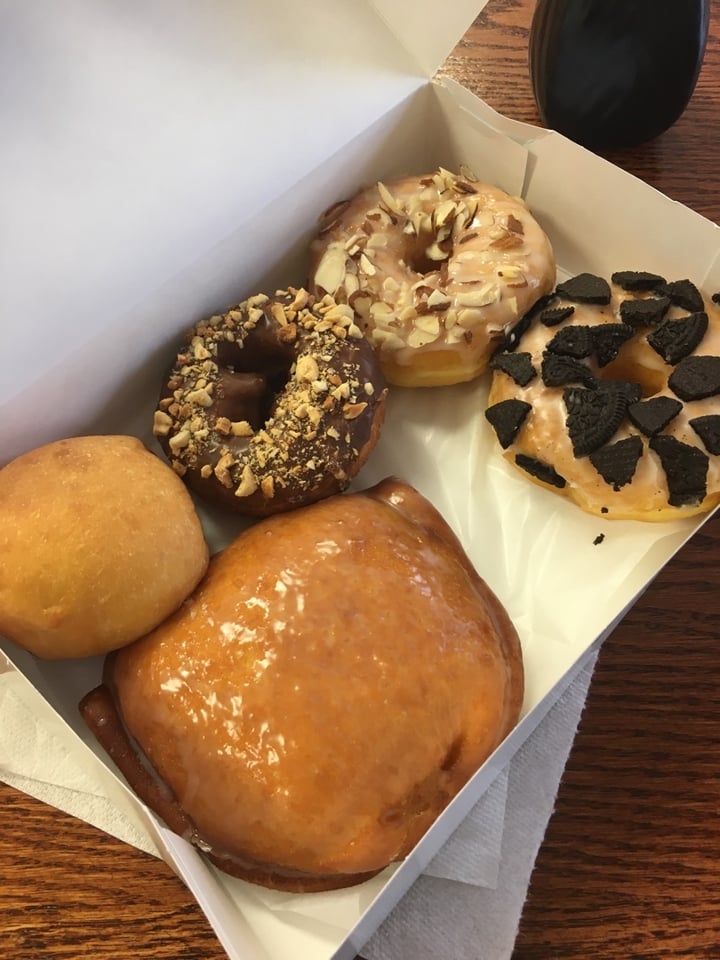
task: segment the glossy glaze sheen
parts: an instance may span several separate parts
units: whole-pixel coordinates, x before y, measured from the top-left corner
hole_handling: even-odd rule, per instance
[[[651,140],[672,125],[683,112],[693,92],[705,50],[709,15],[709,0],[538,0],[532,23],[529,46],[530,71],[537,105],[544,125],[561,132],[577,142],[592,148],[625,147]]]
[[[406,854],[445,805],[495,747],[516,721],[522,697],[522,668],[517,637],[503,610],[474,572],[440,515],[413,489],[393,480],[365,495],[342,496],[254,526],[213,560],[206,580],[178,614],[143,641],[117,654],[112,676],[124,721],[193,822],[210,853],[237,858],[243,874],[249,861],[312,874],[351,874],[375,870]]]

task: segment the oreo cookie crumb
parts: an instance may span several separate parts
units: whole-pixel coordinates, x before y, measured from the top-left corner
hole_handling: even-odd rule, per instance
[[[536,478],[550,485],[561,489],[566,486],[566,480],[559,474],[550,465],[524,454],[516,454],[515,461],[518,466]]]
[[[527,402],[511,398],[497,403],[487,408],[485,412],[485,417],[494,429],[501,447],[505,450],[512,444],[531,409],[531,405]]]
[[[553,298],[553,294],[546,294],[537,301],[518,321],[501,342],[498,348],[495,352],[497,353],[513,351],[517,346],[521,338],[529,328],[533,321],[550,302]]]
[[[604,446],[608,443],[625,418],[629,403],[639,400],[640,386],[618,381],[601,382],[593,389],[574,387],[567,388],[563,395],[567,411],[566,424],[576,458],[586,456]]]
[[[490,363],[490,368],[502,371],[509,375],[518,386],[526,386],[538,375],[531,361],[531,354],[527,352],[505,353],[495,354]]]
[[[540,321],[545,325],[549,327],[557,325],[572,315],[576,309],[571,305],[564,306],[544,309],[540,314]]]
[[[628,416],[631,422],[645,435],[652,436],[661,432],[677,415],[681,411],[683,406],[681,402],[670,397],[660,396],[628,405]]]
[[[619,271],[613,273],[611,277],[613,283],[628,291],[646,291],[653,290],[666,283],[665,278],[659,275],[653,273],[642,271]]]
[[[681,400],[688,401],[702,399],[720,393],[720,357],[714,356],[700,356],[690,355],[679,362],[670,376],[668,382],[669,387]]]
[[[643,451],[643,442],[639,435],[622,439],[613,444],[606,445],[590,454],[589,460],[606,483],[611,486],[616,492],[632,480],[636,470],[639,459]],[[607,512],[607,508],[603,508],[603,512]]]
[[[546,345],[546,349],[554,353],[579,359],[588,357],[594,350],[592,328],[587,325],[570,325],[559,331]]]
[[[666,476],[669,493],[668,501],[671,506],[697,505],[703,501],[707,492],[706,482],[709,460],[707,456],[697,447],[686,444],[669,435],[659,435],[650,439],[649,444],[651,449],[656,452],[660,459]]]
[[[593,545],[597,545],[601,544],[604,540],[605,539],[605,535],[604,533],[600,533],[593,541]]]
[[[544,384],[548,387],[566,386],[572,384],[581,384],[588,387],[593,387],[597,382],[591,370],[581,362],[573,358],[546,352],[544,352],[541,368],[541,376]]]
[[[572,278],[557,285],[556,290],[557,295],[574,302],[606,305],[610,303],[611,295],[610,285],[604,278],[588,273],[581,273]]]
[[[688,279],[684,279],[663,284],[659,289],[661,293],[669,297],[672,303],[691,313],[699,312],[704,310],[704,303],[702,295],[696,286]]]
[[[609,508],[605,506],[601,507],[601,512],[602,514],[606,514],[609,513]]]
[[[676,320],[666,319],[647,337],[647,342],[667,363],[674,365],[694,351],[698,346],[704,337],[708,327],[708,317],[704,310]]]
[[[688,420],[689,424],[702,441],[707,451],[712,455],[720,455],[720,415],[712,414],[698,417]]]
[[[624,323],[599,325],[592,328],[593,349],[599,366],[603,367],[616,358],[622,345],[633,336],[633,329]]]
[[[653,326],[659,323],[664,317],[671,304],[670,298],[665,296],[640,299],[630,299],[621,301],[619,311],[622,322],[636,328],[647,326]]]

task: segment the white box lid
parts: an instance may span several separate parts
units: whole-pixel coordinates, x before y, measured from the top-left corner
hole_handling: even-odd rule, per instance
[[[40,377],[49,364],[56,365],[213,246],[425,82],[450,51],[484,3],[456,0],[442,9],[426,0],[308,0],[300,5],[281,0],[146,0],[142,4],[97,0],[15,0],[0,12],[0,89],[4,147],[0,158],[3,264],[0,291],[0,351],[15,360],[0,382],[0,404]]]

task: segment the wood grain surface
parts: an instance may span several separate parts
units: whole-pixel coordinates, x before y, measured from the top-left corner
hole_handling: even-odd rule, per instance
[[[720,834],[718,642],[720,635],[720,519],[711,520],[665,569],[603,647],[581,726],[559,793],[557,806],[535,869],[513,960],[627,960],[631,958],[720,958]],[[96,960],[222,960],[224,953],[194,900],[165,865],[0,783],[3,835],[0,862],[0,956],[13,960],[92,957]],[[720,2],[713,2],[710,44],[695,95],[679,123],[651,145],[610,155],[609,159],[715,221],[720,221]],[[491,0],[443,69],[505,114],[537,124],[527,71],[527,40],[533,5],[532,0]],[[482,931],[478,929],[477,958],[482,960]]]

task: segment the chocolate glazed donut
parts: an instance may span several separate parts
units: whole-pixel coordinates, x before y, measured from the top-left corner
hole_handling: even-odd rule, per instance
[[[328,296],[318,300],[303,289],[290,288],[271,298],[260,293],[224,313],[197,324],[190,332],[169,373],[154,416],[153,430],[175,470],[200,497],[243,515],[261,517],[293,509],[345,490],[375,447],[383,420],[387,388],[373,351],[354,322],[352,309]]]

